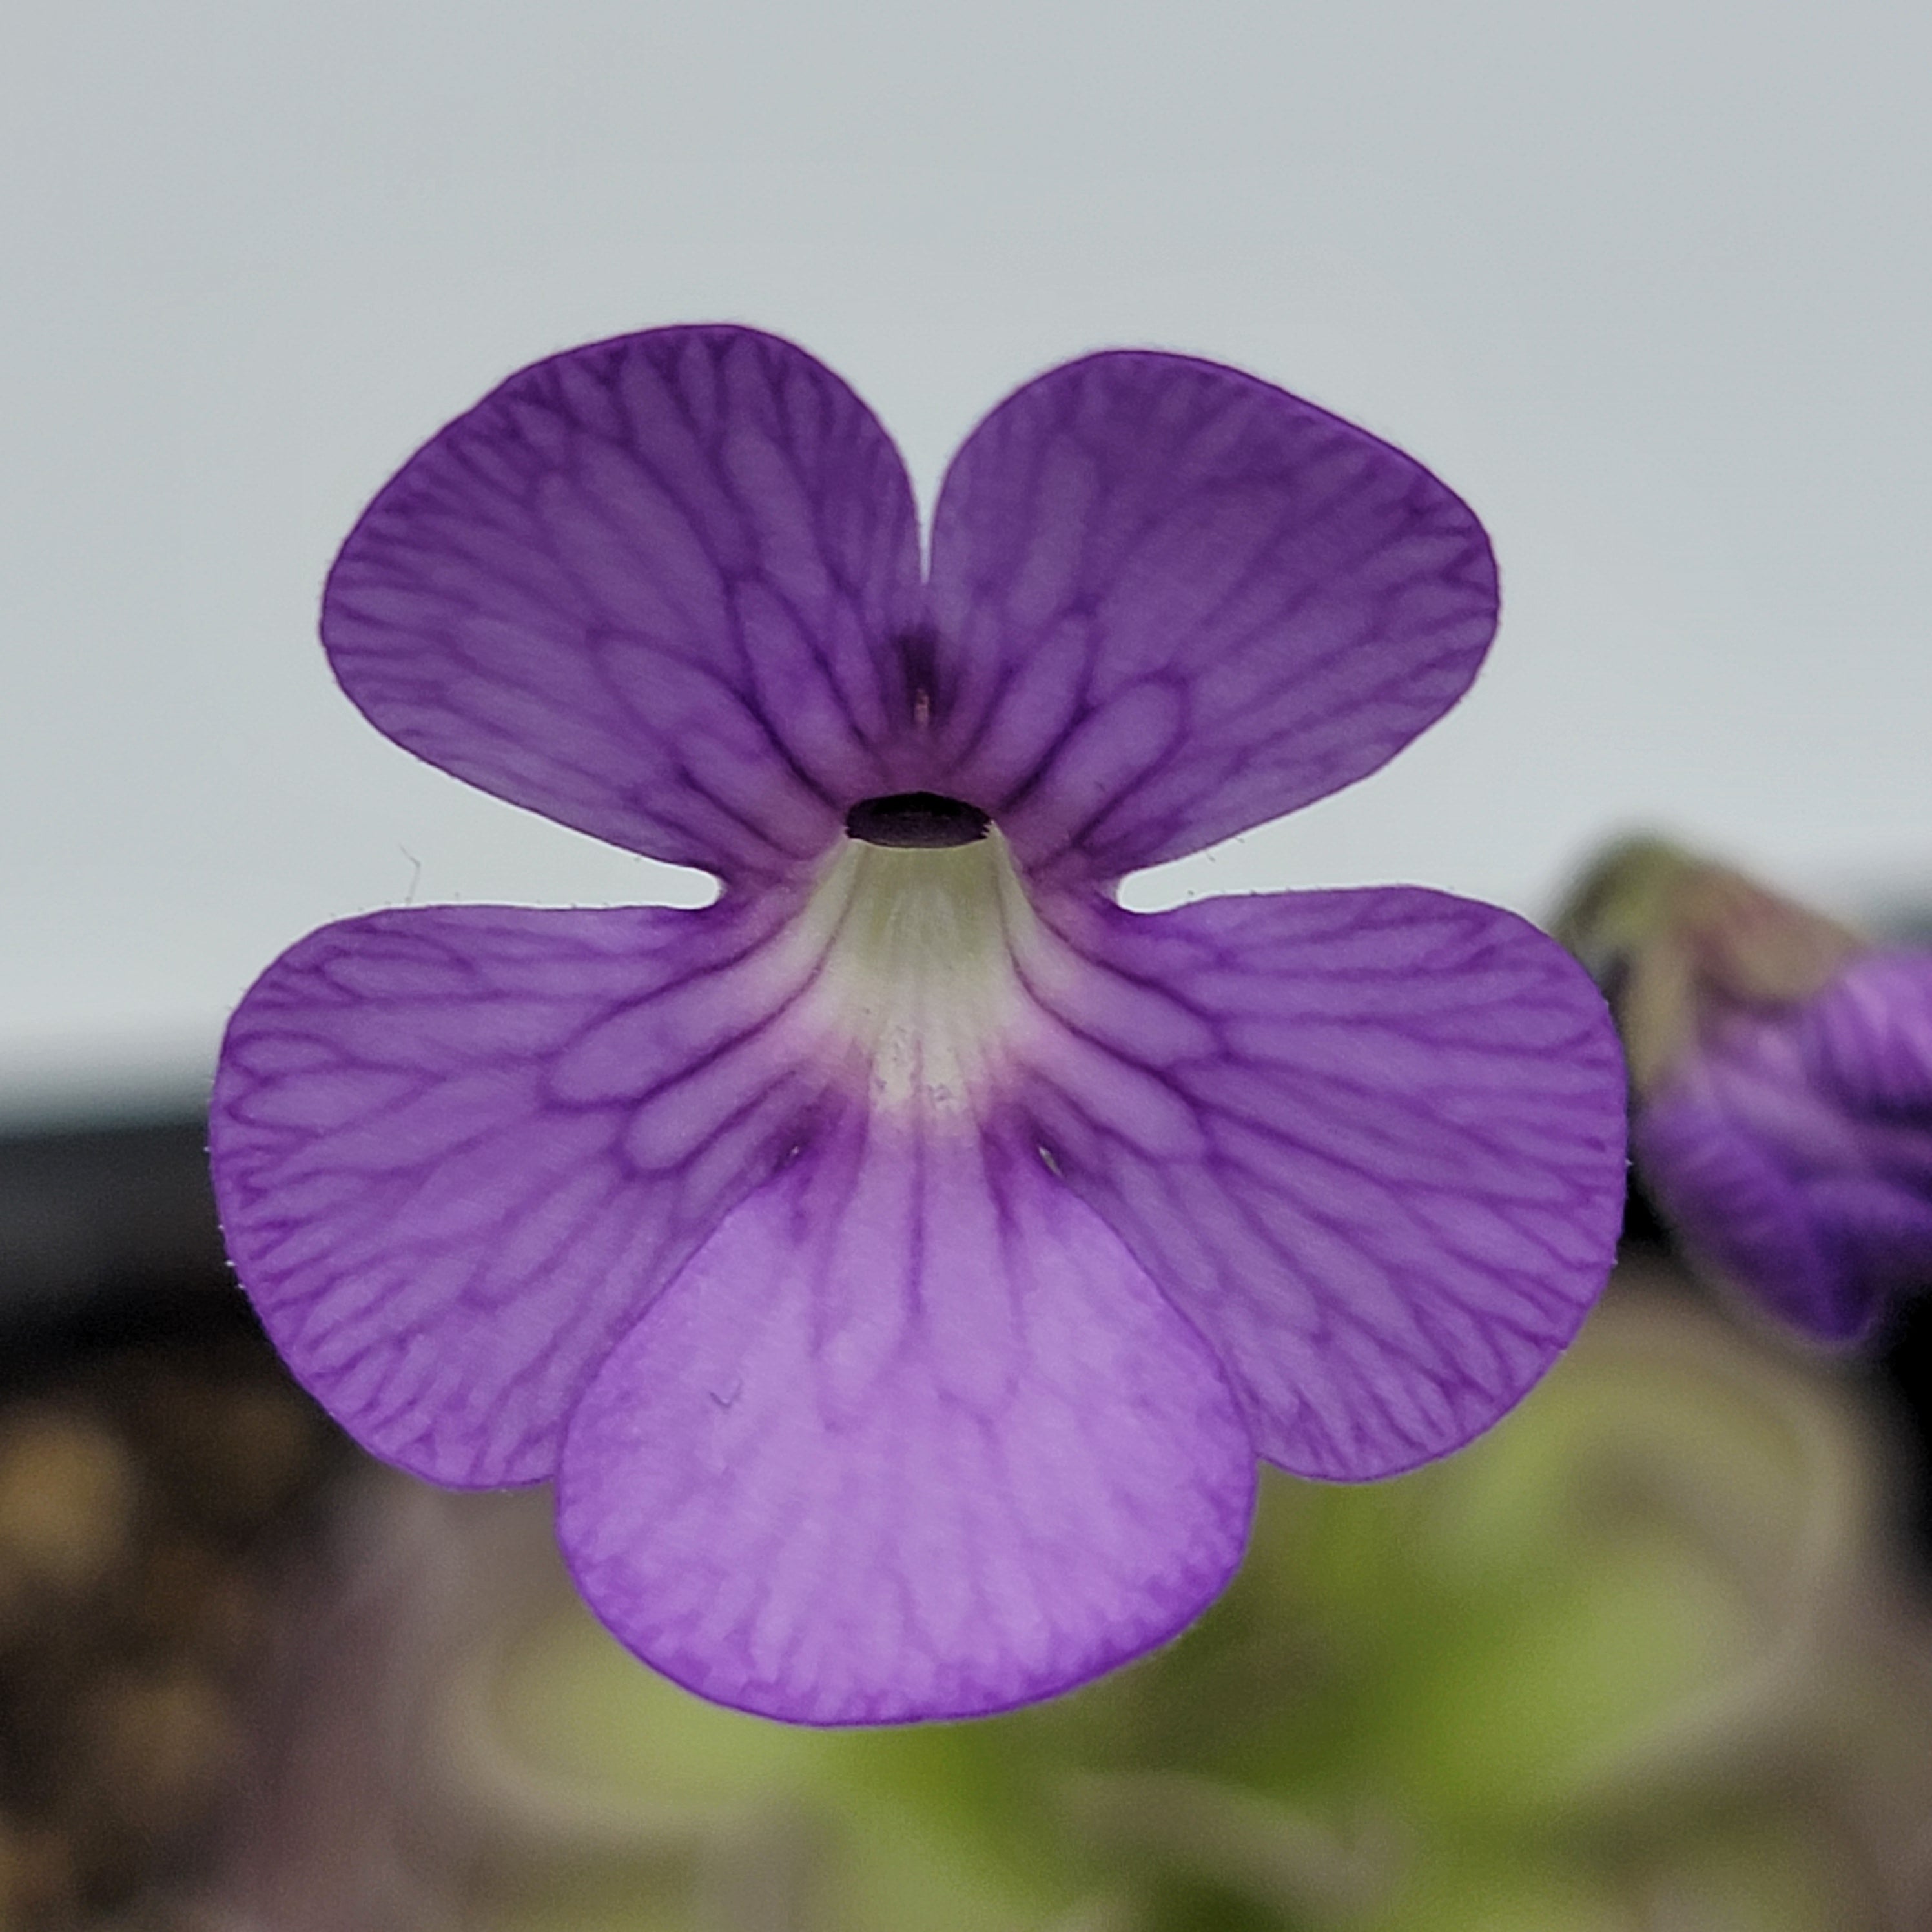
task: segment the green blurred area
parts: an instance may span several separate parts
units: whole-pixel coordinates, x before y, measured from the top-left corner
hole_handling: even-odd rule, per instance
[[[1706,1316],[1625,1287],[1522,1409],[1462,1455],[1391,1482],[1359,1488],[1265,1482],[1250,1556],[1236,1584],[1190,1633],[1138,1664],[1058,1702],[975,1723],[847,1733],[796,1730],[705,1705],[640,1668],[576,1607],[561,1602],[518,1633],[488,1664],[487,1702],[495,1744],[550,1813],[601,1821],[491,1882],[488,1922],[506,1931],[824,1928],[829,1932],[1245,1932],[1246,1928],[1582,1932],[1665,1925],[1724,1932],[1830,1932],[1891,1924],[1907,1887],[1886,1834],[1932,1797],[1926,1645],[1876,1581],[1872,1453],[1830,1372],[1780,1361]]]

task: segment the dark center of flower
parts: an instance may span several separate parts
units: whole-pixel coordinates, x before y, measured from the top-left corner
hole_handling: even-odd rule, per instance
[[[845,830],[850,838],[878,846],[901,848],[934,849],[958,847],[972,844],[985,838],[991,823],[986,813],[963,801],[928,792],[917,791],[872,798],[854,805],[846,814]]]

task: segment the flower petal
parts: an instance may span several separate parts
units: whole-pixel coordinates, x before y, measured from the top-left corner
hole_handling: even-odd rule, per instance
[[[1034,1076],[1027,1096],[1047,1154],[1217,1348],[1240,1394],[1261,1454],[1301,1475],[1357,1480],[1396,1472],[1461,1445],[1515,1403],[1570,1340],[1605,1280],[1621,1217],[1624,1173],[1623,1069],[1606,1010],[1580,968],[1552,942],[1507,912],[1407,888],[1214,899],[1149,917],[1094,902],[1056,902],[1050,914],[1082,964],[1028,985],[1055,1024],[1027,1048]]]
[[[345,691],[379,728],[428,760],[503,798],[627,848],[738,878],[771,874],[823,850],[854,799],[900,788],[880,759],[902,740],[911,705],[889,644],[916,610],[920,562],[914,500],[898,453],[873,416],[838,377],[792,344],[745,328],[715,326],[660,329],[580,348],[525,368],[428,442],[378,495],[341,550],[324,598],[323,639]]]
[[[1028,1143],[854,1118],[736,1210],[604,1364],[572,1420],[559,1475],[560,1534],[580,1589],[616,1635],[656,1668],[710,1699],[793,1721],[834,1724],[965,1716],[1051,1695],[1173,1635],[1220,1589],[1240,1558],[1252,1506],[1255,1461],[1245,1427],[1214,1356],[1105,1227],[1050,1176]]]
[[[1697,1256],[1811,1340],[1835,1346],[1856,1343],[1873,1330],[1892,1294],[1932,1285],[1932,1084],[1928,1029],[1932,1003],[1919,955],[1877,953],[1856,959],[1826,988],[1801,1006],[1731,1012],[1722,1017],[1639,1112],[1632,1136],[1641,1172],[1658,1204]]]
[[[1792,1116],[1788,1093],[1732,1073],[1718,1091],[1702,1079],[1678,1079],[1643,1107],[1634,1124],[1633,1145],[1645,1184],[1693,1256],[1754,1297],[1778,1319],[1819,1342],[1848,1345],[1869,1330],[1884,1303],[1882,1284],[1861,1274],[1852,1256],[1834,1240],[1804,1177],[1805,1158],[1790,1164],[1798,1144],[1846,1141],[1850,1130],[1822,1108],[1805,1104],[1803,1122]],[[1750,1088],[1783,1117],[1778,1136],[1770,1138],[1754,1126]],[[1826,1159],[1842,1174],[1850,1168],[1843,1149]]]
[[[1849,963],[1827,987],[1804,1004],[1797,1013],[1807,1061],[1830,1090],[1853,1109],[1900,1120],[1913,1119],[1932,1130],[1932,952],[1883,950],[1862,954]]]
[[[773,1025],[805,970],[786,949],[777,895],[760,914],[724,902],[702,911],[439,908],[384,913],[323,928],[296,945],[251,989],[229,1027],[209,1128],[214,1183],[231,1256],[272,1339],[300,1379],[365,1447],[421,1476],[465,1486],[537,1480],[550,1473],[564,1415],[592,1366],[734,1202],[770,1174],[794,1144],[814,1092]]]
[[[1475,676],[1496,621],[1496,574],[1486,536],[1471,510],[1409,457],[1309,404],[1234,370],[1167,354],[1114,351],[1054,370],[1003,403],[974,430],[949,470],[937,507],[932,567],[934,788],[966,798],[997,818],[1034,875],[1107,878],[1192,850],[1334,791],[1378,767],[1451,705]]]

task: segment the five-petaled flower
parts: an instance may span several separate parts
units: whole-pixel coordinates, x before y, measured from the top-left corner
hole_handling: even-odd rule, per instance
[[[1804,1337],[1831,1346],[1850,1346],[1870,1335],[1896,1295],[1932,1286],[1932,952],[1872,946],[1842,926],[1724,867],[1648,838],[1619,845],[1592,867],[1557,929],[1610,990],[1628,1055],[1633,1090],[1632,1148],[1646,1188],[1694,1257]]]
[[[322,929],[268,969],[230,1024],[214,1097],[212,1159],[231,1255],[272,1336],[305,1384],[376,1454],[447,1485],[556,1481],[560,1539],[588,1600],[638,1654],[706,1696],[788,1719],[833,1724],[974,1714],[1053,1694],[1168,1638],[1219,1592],[1243,1550],[1258,1456],[1320,1478],[1379,1477],[1454,1449],[1510,1407],[1572,1337],[1607,1271],[1622,1196],[1623,1071],[1603,1003],[1569,957],[1511,914],[1412,888],[1220,898],[1148,916],[1119,907],[1115,881],[1329,794],[1381,766],[1468,687],[1494,630],[1494,565],[1474,514],[1412,460],[1312,406],[1228,368],[1151,352],[1096,354],[1036,380],[979,424],[945,477],[923,571],[912,492],[894,445],[849,388],[796,347],[741,327],[669,328],[580,349],[524,370],[432,440],[380,493],[347,542],[325,594],[323,640],[349,696],[400,745],[492,793],[634,851],[710,870],[724,889],[704,910],[440,907],[382,912]]]

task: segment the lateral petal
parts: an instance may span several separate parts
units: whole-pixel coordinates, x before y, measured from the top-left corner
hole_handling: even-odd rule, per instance
[[[322,638],[344,688],[377,728],[425,760],[495,794],[624,848],[741,880],[788,872],[824,851],[854,799],[901,788],[882,762],[903,737],[911,706],[892,641],[916,614],[920,562],[914,501],[899,454],[874,416],[838,376],[790,343],[741,327],[662,328],[576,349],[524,369],[429,441],[379,494],[342,548],[324,596]]]
[[[583,1594],[616,1634],[652,1666],[709,1698],[778,1718],[824,1725],[976,1715],[1053,1694],[1124,1661],[1177,1632],[1219,1592],[1240,1558],[1251,1510],[1256,1468],[1246,1430],[1214,1354],[1103,1224],[1054,1179],[1027,1142],[856,1114],[735,1210],[604,1362],[571,1420],[559,1475],[560,1536]]]
[[[1054,901],[1052,915],[1078,968],[1033,968],[1028,990],[1052,1022],[1028,1042],[1025,1102],[1052,1160],[1220,1352],[1263,1455],[1298,1474],[1350,1480],[1393,1474],[1460,1446],[1514,1405],[1573,1337],[1607,1275],[1620,1220],[1624,1184],[1624,1071],[1606,1009],[1580,968],[1552,942],[1509,913],[1438,893],[1403,888],[1212,899],[1148,917],[1089,898]]]
[[[786,1156],[814,1101],[813,1081],[778,1036],[810,964],[788,946],[777,895],[760,908],[563,910],[451,907],[389,911],[325,928],[300,942],[263,974],[230,1024],[209,1123],[213,1176],[231,1257],[272,1339],[298,1378],[366,1448],[419,1475],[459,1486],[531,1481],[550,1474],[564,1417],[590,1370],[734,1203]]]
[[[1172,355],[1123,350],[1094,356],[1045,374],[998,406],[970,436],[948,471],[936,509],[931,573],[934,788],[968,799],[997,818],[1035,878],[1107,878],[1195,850],[1333,792],[1378,768],[1450,706],[1473,680],[1496,626],[1497,581],[1486,537],[1469,508],[1411,458],[1311,404],[1234,370]]]

